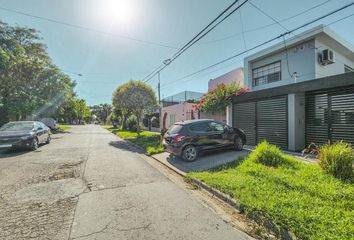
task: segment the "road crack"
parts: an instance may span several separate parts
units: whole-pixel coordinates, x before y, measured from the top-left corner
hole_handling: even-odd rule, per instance
[[[97,234],[104,233],[109,227],[109,225],[113,222],[111,221],[106,225],[101,229],[102,230],[97,231],[84,235],[79,236],[74,238],[71,238],[72,240],[82,238],[91,236]]]

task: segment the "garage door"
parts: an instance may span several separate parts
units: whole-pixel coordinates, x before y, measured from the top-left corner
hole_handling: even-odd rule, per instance
[[[288,149],[288,138],[287,129],[288,131],[287,122],[287,97],[285,96],[283,97],[275,98],[263,100],[257,102],[257,136],[258,142],[265,140],[280,147],[284,149]]]
[[[312,92],[306,94],[306,143],[309,144],[313,142],[317,144],[322,144],[328,142],[328,140],[334,141],[338,141],[342,140],[354,144],[354,87],[343,89],[332,89],[331,91],[321,92]]]
[[[256,114],[255,109],[256,109],[255,102],[249,102],[245,103],[235,104],[233,108],[234,109],[233,114],[233,126],[244,130],[246,134],[247,140],[247,144],[250,145],[256,145],[256,117],[255,119]]]
[[[287,127],[288,123],[287,116],[287,96],[282,96],[280,97],[272,98],[256,101],[234,104],[233,110],[234,118],[233,126],[243,129],[246,133],[247,139],[247,144],[251,145],[255,145],[261,141],[265,140],[284,149],[288,149],[288,138]]]

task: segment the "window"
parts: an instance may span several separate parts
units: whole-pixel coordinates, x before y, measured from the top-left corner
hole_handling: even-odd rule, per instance
[[[200,122],[202,123],[197,123],[190,126],[190,130],[193,132],[207,132],[209,130],[209,126],[207,122]]]
[[[224,132],[224,125],[220,123],[215,122],[211,122],[210,125],[212,131],[217,132]]]
[[[348,66],[349,65],[344,65],[344,67],[345,73],[354,72],[354,69]]]
[[[274,63],[257,68],[256,68],[252,70],[253,78],[253,85],[256,86],[257,86],[278,81],[282,80],[281,79],[281,62],[279,61]]]
[[[175,114],[171,114],[170,117],[170,125],[172,125],[177,121],[175,119],[176,115]]]

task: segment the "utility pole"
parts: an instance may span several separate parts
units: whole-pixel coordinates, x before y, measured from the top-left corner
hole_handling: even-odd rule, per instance
[[[160,70],[158,73],[158,98],[159,104],[161,104],[160,91]]]
[[[161,107],[161,97],[160,93],[161,95],[160,88],[160,70],[158,73],[158,94],[159,110],[159,125],[161,130],[161,124],[162,126],[161,120],[162,122],[162,115],[161,117],[162,112]]]

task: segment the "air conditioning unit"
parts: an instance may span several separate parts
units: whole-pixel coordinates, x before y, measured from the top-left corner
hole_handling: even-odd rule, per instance
[[[322,52],[321,57],[321,61],[322,65],[326,65],[331,64],[335,62],[335,58],[334,53],[332,50],[328,49],[324,49]]]

